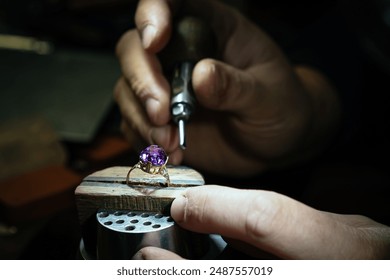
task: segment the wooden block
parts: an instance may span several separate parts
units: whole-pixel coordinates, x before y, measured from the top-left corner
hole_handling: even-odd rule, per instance
[[[193,169],[182,166],[169,166],[167,167],[171,182],[168,187],[163,186],[165,181],[163,177],[159,175],[151,175],[138,169],[133,170],[130,177],[130,185],[126,185],[126,177],[130,167],[112,167],[94,173],[86,177],[79,186],[75,189],[76,204],[78,209],[80,224],[83,225],[89,217],[95,214],[98,209],[108,209],[137,211],[166,212],[169,208],[172,201],[189,187],[204,185],[204,179],[202,175]]]

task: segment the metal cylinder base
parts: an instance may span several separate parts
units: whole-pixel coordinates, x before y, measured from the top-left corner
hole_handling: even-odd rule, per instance
[[[130,259],[141,249],[148,246],[159,247],[176,253],[184,258],[191,259],[202,259],[207,253],[210,248],[209,236],[188,231],[178,226],[170,216],[163,215],[159,213],[131,211],[99,210],[96,215],[97,221],[97,259]]]

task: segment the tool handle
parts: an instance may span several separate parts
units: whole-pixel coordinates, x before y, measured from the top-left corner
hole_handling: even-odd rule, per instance
[[[198,61],[204,58],[214,56],[215,39],[212,30],[205,22],[198,18],[186,16],[174,22],[172,36],[170,41],[162,53],[161,51],[160,58],[166,75],[171,81],[171,112],[172,120],[179,126],[179,143],[181,148],[185,149],[186,145],[185,136],[185,124],[189,119],[195,108],[196,99],[192,87],[192,74],[193,68]]]
[[[206,22],[199,18],[191,16],[186,16],[174,21],[171,39],[168,44],[160,54],[160,58],[164,69],[171,72],[177,63],[188,62],[195,64],[200,60],[209,57],[215,57],[215,48],[216,42],[214,34],[210,26]]]

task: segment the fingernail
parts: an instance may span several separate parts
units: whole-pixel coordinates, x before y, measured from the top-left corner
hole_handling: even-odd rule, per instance
[[[221,85],[219,83],[223,81],[221,75],[219,72],[215,63],[202,63],[202,61],[199,65],[197,70],[199,75],[200,79],[199,81],[194,81],[196,84],[198,92],[197,96],[200,102],[203,106],[214,108],[219,105],[218,102],[218,97],[220,93],[221,89]]]
[[[145,49],[147,49],[151,44],[156,34],[156,30],[155,26],[151,25],[147,25],[142,31],[141,34],[142,44]]]
[[[181,195],[181,196],[176,197],[171,206],[171,215],[174,220],[178,223],[185,222],[186,211],[188,200],[185,196]]]
[[[221,73],[218,72],[217,69],[216,65],[213,63],[214,64],[210,64],[208,70],[208,75],[212,77],[217,77],[214,79],[214,83],[212,84],[213,88],[214,92],[215,91],[218,85],[218,83],[221,77]]]
[[[214,86],[215,93],[214,91],[215,96],[217,96],[226,91],[227,81],[226,82],[226,77],[224,73],[221,69],[217,69],[217,66],[213,64],[211,68],[211,72],[215,75]]]

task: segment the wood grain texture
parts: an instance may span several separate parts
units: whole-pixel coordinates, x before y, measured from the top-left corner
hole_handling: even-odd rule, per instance
[[[126,183],[126,177],[130,167],[112,167],[93,173],[85,178],[75,191],[76,202],[81,225],[90,217],[95,214],[98,209],[107,209],[137,211],[142,211],[159,212],[163,213],[168,211],[172,201],[190,187],[204,185],[204,180],[202,175],[193,169],[182,166],[169,166],[167,167],[171,182],[168,187],[164,186],[165,179],[159,175],[151,175],[135,168],[131,173],[129,186]]]

